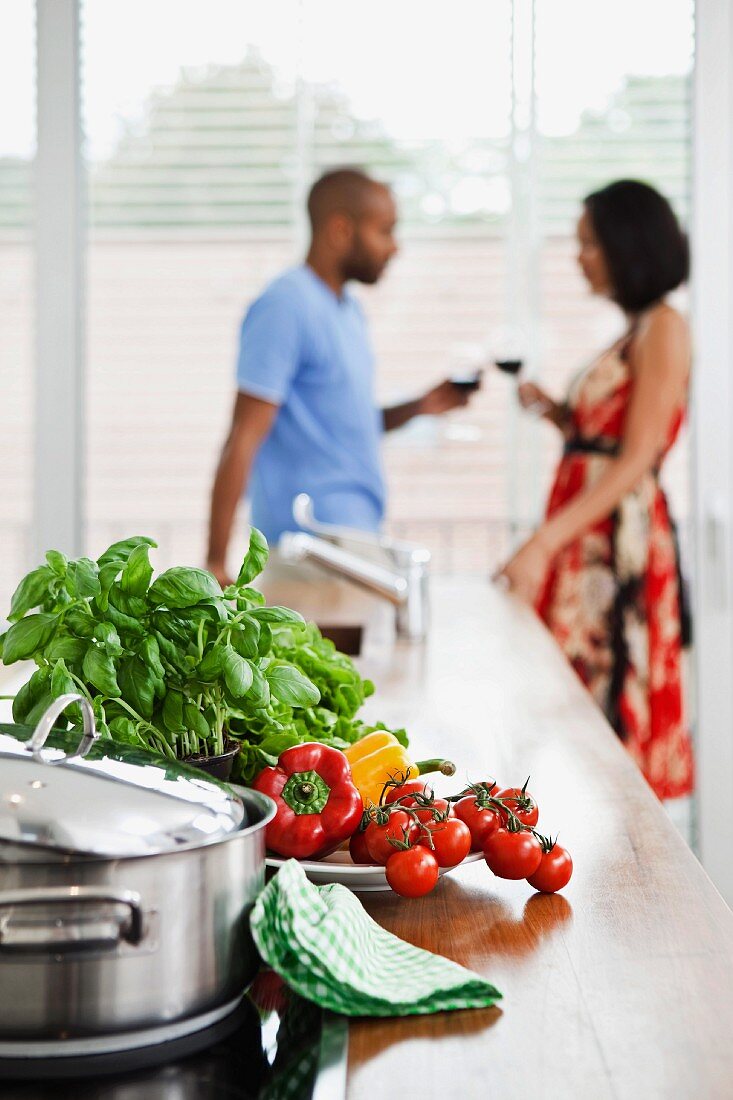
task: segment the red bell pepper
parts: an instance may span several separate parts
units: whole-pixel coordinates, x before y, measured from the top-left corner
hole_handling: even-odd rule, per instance
[[[333,851],[357,829],[363,813],[362,797],[351,779],[350,766],[343,753],[335,748],[318,743],[306,743],[291,747],[280,755],[277,766],[264,768],[254,781],[253,788],[273,798],[277,807],[277,813],[266,829],[266,845],[272,852],[285,857],[319,858]]]

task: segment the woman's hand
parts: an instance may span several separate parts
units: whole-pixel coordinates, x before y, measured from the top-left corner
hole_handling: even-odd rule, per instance
[[[556,407],[556,403],[542,388],[531,382],[523,382],[518,385],[518,395],[521,406],[525,409],[533,412],[537,415],[549,416]]]
[[[535,535],[522,545],[514,555],[497,574],[495,579],[502,580],[514,594],[529,604],[534,605],[539,598],[546,578],[550,563],[550,554],[539,535]]]

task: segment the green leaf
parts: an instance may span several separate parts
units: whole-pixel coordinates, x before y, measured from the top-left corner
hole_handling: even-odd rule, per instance
[[[253,675],[252,685],[248,693],[247,698],[248,702],[257,707],[266,707],[270,702],[270,686],[264,674],[254,662],[251,666]]]
[[[245,585],[250,583],[257,575],[261,573],[268,559],[269,553],[267,542],[264,536],[258,529],[251,526],[249,546],[242,563],[237,579],[237,585]]]
[[[204,682],[213,682],[219,679],[224,671],[226,663],[227,649],[223,645],[217,644],[213,644],[207,650],[197,668],[196,673],[197,678]]]
[[[7,619],[12,622],[18,620],[28,611],[40,605],[49,593],[49,586],[55,575],[51,568],[47,565],[38,568],[26,575],[16,589],[12,597],[10,612]]]
[[[54,638],[47,646],[44,652],[45,658],[50,661],[62,659],[68,664],[81,665],[88,646],[88,641],[67,635]]]
[[[57,625],[57,616],[39,613],[27,616],[11,626],[5,637],[3,647],[3,663],[9,665],[19,660],[27,659],[44,649],[52,637]]]
[[[69,562],[66,577],[66,584],[67,590],[78,598],[83,599],[93,597],[99,594],[101,589],[98,573],[97,563],[88,558],[83,557],[77,560]]]
[[[272,632],[268,623],[260,623],[260,634],[258,640],[258,653],[262,658],[271,652],[273,641]]]
[[[137,546],[142,545],[155,548],[158,544],[152,539],[145,536],[135,536],[113,543],[98,559],[98,564],[100,568],[105,565],[114,561],[119,561],[122,565],[127,561],[133,551]]]
[[[258,746],[260,750],[277,759],[285,751],[295,745],[300,743],[300,738],[295,734],[279,733],[268,736],[261,741]]]
[[[202,713],[194,703],[186,702],[183,707],[183,715],[185,728],[193,732],[199,737],[203,739],[209,738],[212,732]]]
[[[120,656],[124,650],[117,630],[113,623],[105,621],[96,625],[95,630],[96,639],[110,656]]]
[[[148,614],[148,606],[144,598],[123,592],[119,583],[115,583],[110,587],[109,594],[109,603],[119,612],[133,619],[138,620]]]
[[[293,665],[272,663],[265,671],[265,676],[269,684],[271,693],[280,701],[292,706],[305,707],[317,704],[321,697],[319,689]]]
[[[110,732],[113,739],[121,742],[139,745],[142,739],[138,733],[136,723],[128,717],[124,717],[118,716],[109,723]]]
[[[128,704],[144,718],[149,719],[152,715],[155,696],[155,676],[143,663],[138,657],[129,657],[121,662],[118,672],[118,679],[122,696]]]
[[[249,617],[240,621],[230,632],[230,640],[232,645],[243,658],[256,659],[259,655],[258,645],[260,636],[260,624]]]
[[[15,696],[12,707],[12,714],[14,722],[21,724],[26,724],[28,720],[28,715],[39,701],[49,696],[50,688],[51,670],[47,667],[43,667],[36,670],[27,682],[19,690]]]
[[[101,567],[99,571],[100,591],[96,598],[96,603],[100,611],[103,612],[107,610],[109,599],[109,592],[123,566],[122,561],[112,561]]]
[[[239,699],[246,695],[253,682],[253,669],[251,663],[242,657],[232,646],[225,646],[223,661],[223,672],[226,685],[233,697]]]
[[[114,698],[121,696],[121,691],[116,674],[114,662],[108,653],[94,645],[88,647],[83,662],[83,675],[89,683],[104,695]]]
[[[164,680],[166,674],[160,658],[160,648],[157,639],[152,635],[146,635],[141,645],[139,653],[141,658],[145,663],[153,672],[158,679]]]
[[[149,560],[149,547],[145,544],[141,544],[133,549],[123,570],[120,580],[120,588],[125,595],[142,597],[146,594],[153,572],[153,568]]]
[[[67,670],[64,660],[60,659],[53,668],[50,683],[50,692],[54,700],[65,694],[79,694],[79,689]],[[74,704],[66,709],[55,724],[60,724],[65,729],[70,719],[76,722],[81,721],[81,711],[78,704]]]
[[[55,575],[63,578],[66,574],[68,563],[67,557],[61,552],[54,550],[50,550],[45,555],[48,565]]]
[[[274,624],[285,623],[304,623],[303,617],[297,612],[287,608],[278,606],[266,607],[252,608],[249,613],[253,618],[261,623],[270,623]]]
[[[64,616],[64,625],[76,635],[83,638],[93,638],[96,627],[96,623],[94,618],[86,608],[82,608],[71,608]]]
[[[162,712],[163,721],[167,730],[171,732],[177,732],[184,729],[183,706],[184,698],[182,693],[178,690],[172,689],[167,692],[163,705]]]
[[[145,632],[145,627],[143,623],[136,619],[120,611],[110,602],[105,613],[109,619],[117,629],[121,636],[127,635],[131,635],[135,637],[141,637]]]
[[[213,575],[202,569],[191,567],[174,567],[160,574],[150,588],[148,594],[149,602],[155,606],[164,606],[175,609],[193,606],[203,599],[222,597],[221,587]]]

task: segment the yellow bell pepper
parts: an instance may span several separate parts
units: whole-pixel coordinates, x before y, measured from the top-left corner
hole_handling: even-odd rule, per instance
[[[385,784],[390,778],[403,776],[412,779],[430,772],[440,771],[448,776],[454,774],[455,766],[449,761],[439,758],[413,763],[404,748],[393,734],[386,730],[370,733],[344,751],[351,768],[353,782],[361,794],[364,805],[379,804]]]

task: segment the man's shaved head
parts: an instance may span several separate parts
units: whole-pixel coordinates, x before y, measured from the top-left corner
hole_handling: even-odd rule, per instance
[[[397,250],[394,234],[397,217],[395,201],[389,188],[356,168],[342,167],[325,173],[312,187],[308,199],[308,209],[312,233],[309,260],[316,270],[329,269],[334,272],[337,281],[343,283],[352,279],[369,284],[375,283],[381,276],[388,262]]]
[[[322,227],[328,217],[335,213],[347,214],[356,221],[360,220],[370,205],[370,201],[389,192],[384,185],[372,179],[359,169],[345,167],[328,171],[313,184],[308,197],[307,207],[312,230],[315,233]]]

